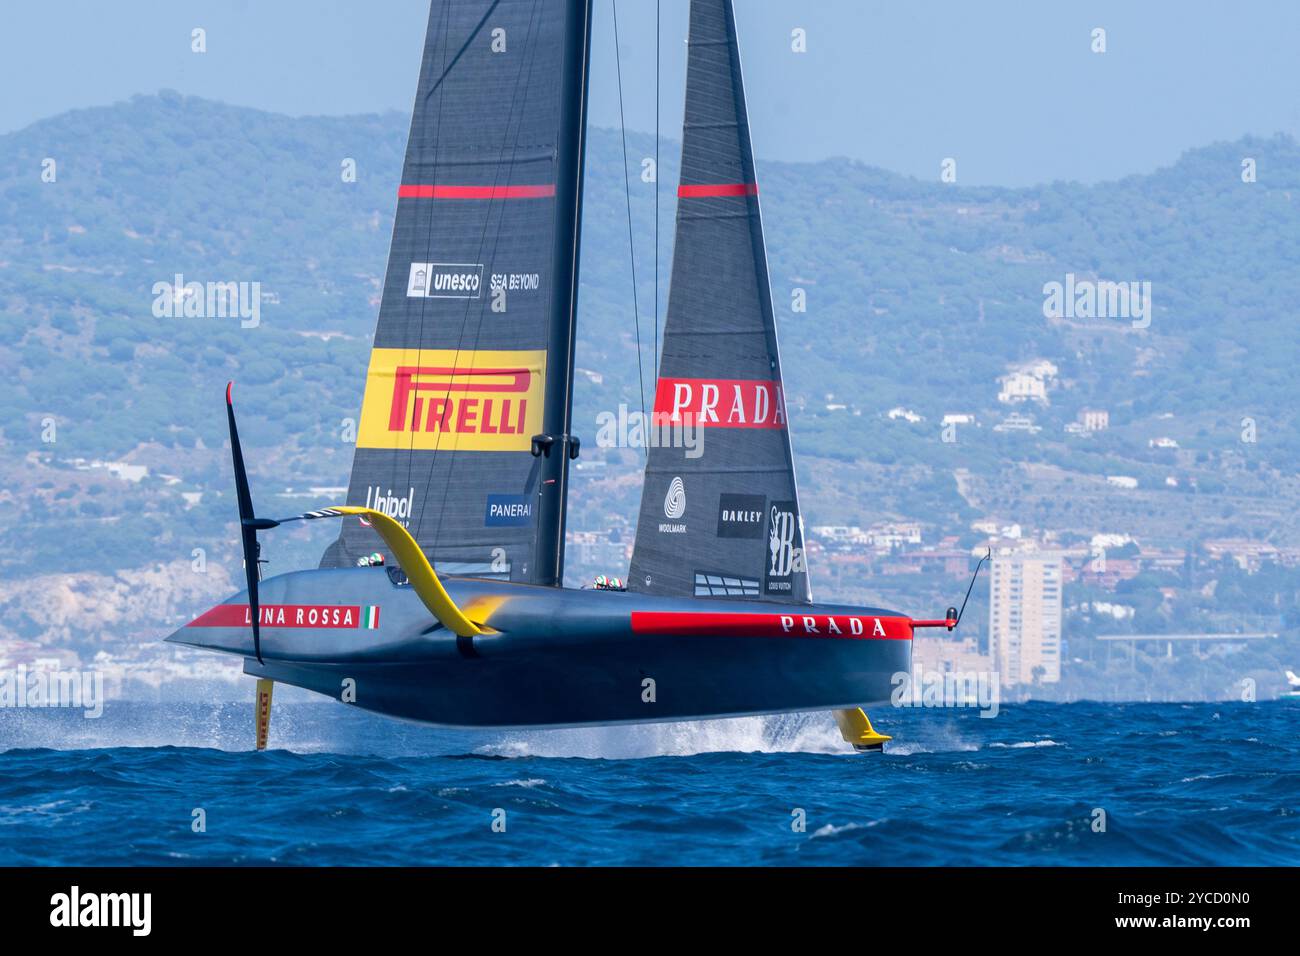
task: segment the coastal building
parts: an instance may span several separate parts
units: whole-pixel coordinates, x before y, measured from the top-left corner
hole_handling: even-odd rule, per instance
[[[616,529],[606,532],[586,531],[570,532],[568,545],[575,557],[578,565],[607,569],[612,573],[621,574],[630,557],[631,535],[625,536]]]
[[[1230,557],[1242,570],[1252,573],[1258,570],[1264,563],[1279,560],[1279,549],[1270,543],[1245,539],[1211,539],[1204,542],[1204,549],[1211,559],[1217,561]]]
[[[1033,416],[1016,413],[1011,413],[1000,423],[994,426],[994,432],[1017,432],[1036,433],[1042,430],[1040,426],[1036,425]]]
[[[1055,382],[1059,370],[1056,365],[1046,360],[1041,359],[1011,367],[1007,374],[998,379],[1000,388],[997,398],[1000,403],[1011,404],[1034,401],[1044,404],[1048,403],[1048,390]]]
[[[994,557],[991,568],[989,635],[990,654],[1003,686],[1022,684],[1060,682],[1063,558],[1055,552],[1022,552]]]
[[[977,638],[971,637],[958,637],[918,634],[913,641],[912,662],[913,674],[919,669],[930,672],[959,673],[989,673],[993,668],[992,658],[980,651]]]
[[[920,525],[910,524],[898,524],[888,523],[874,526],[868,530],[868,542],[879,552],[886,552],[894,548],[906,545],[920,545],[922,538]]]
[[[969,578],[973,565],[968,551],[952,546],[939,546],[906,551],[890,558],[884,573],[916,573],[936,575],[944,575],[963,581]]]
[[[1109,411],[1102,409],[1083,408],[1079,412],[1077,418],[1078,423],[1088,432],[1105,431],[1109,426]]]

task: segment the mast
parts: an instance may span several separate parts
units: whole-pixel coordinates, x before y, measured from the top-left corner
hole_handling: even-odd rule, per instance
[[[561,587],[563,580],[564,547],[569,462],[578,455],[578,440],[571,435],[573,375],[587,108],[592,0],[567,0],[565,12],[565,45],[561,75],[561,109],[553,256],[554,274],[551,308],[552,320],[547,348],[547,381],[543,416],[544,432],[533,439],[533,454],[541,459],[541,479],[538,486],[538,529],[533,579],[540,584]]]

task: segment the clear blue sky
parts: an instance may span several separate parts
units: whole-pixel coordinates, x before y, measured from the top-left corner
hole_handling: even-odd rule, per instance
[[[1106,180],[1171,163],[1184,149],[1246,134],[1300,133],[1300,4],[1291,0],[1074,2],[1070,0],[735,0],[756,146],[760,157],[799,160],[844,156],[924,178],[936,178],[943,157],[957,157],[960,183],[1016,185],[1059,179]],[[102,104],[164,88],[292,115],[410,110],[429,0],[11,0],[0,14],[0,133],[69,109]],[[654,0],[618,0],[628,127],[653,130]],[[686,0],[662,0],[662,130],[676,139],[681,114]],[[592,122],[618,125],[610,0],[595,0]],[[190,30],[197,25],[207,29],[208,53],[190,53]],[[1108,52],[1090,52],[1090,31],[1106,28]],[[790,32],[806,29],[808,53],[790,52]]]

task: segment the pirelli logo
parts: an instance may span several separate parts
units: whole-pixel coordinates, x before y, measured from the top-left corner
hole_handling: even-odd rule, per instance
[[[529,451],[532,436],[542,431],[546,351],[523,351],[374,349],[371,356],[357,441],[358,447],[456,451]]]

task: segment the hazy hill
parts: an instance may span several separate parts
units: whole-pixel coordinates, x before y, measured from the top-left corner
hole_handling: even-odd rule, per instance
[[[1217,530],[1296,539],[1295,474],[1300,466],[1300,426],[1293,407],[1300,356],[1300,146],[1280,137],[1207,146],[1154,173],[1090,187],[1067,183],[1014,191],[918,181],[839,159],[813,164],[759,163],[762,197],[801,479],[810,523],[864,523],[897,514],[955,534],[983,515],[1082,534],[1102,527],[1180,541]],[[264,490],[345,484],[352,448],[339,440],[340,420],[357,413],[408,119],[401,115],[294,119],[163,92],[110,107],[70,112],[0,138],[0,464],[11,509],[0,566],[36,563],[48,570],[108,569],[187,557],[193,546],[229,552],[227,479],[220,392],[227,378],[237,380],[255,479]],[[578,431],[594,434],[597,410],[639,405],[619,132],[591,131],[577,365],[603,373],[602,384],[578,377]],[[180,272],[188,280],[259,281],[269,294],[258,328],[241,329],[237,320],[155,318],[151,288]],[[1045,319],[1043,286],[1069,273],[1080,279],[1151,282],[1154,307],[1148,329],[1121,319]],[[1059,367],[1048,408],[1030,407],[1043,431],[1033,435],[996,434],[998,378],[1012,363],[1041,357]],[[653,142],[635,134],[629,141],[645,372],[651,370],[653,188],[638,177]],[[609,512],[635,512],[636,456],[625,454],[611,479],[574,504],[575,526],[600,528]],[[660,308],[668,288],[677,145],[662,143]],[[74,458],[135,460],[154,472],[138,485],[66,464]],[[1109,409],[1112,431],[1087,440],[1066,436],[1061,429],[1085,405]],[[938,419],[946,412],[975,412],[982,427],[959,429],[956,444],[942,442]],[[1139,491],[1118,497],[1101,476],[1119,473],[1140,478]],[[902,404],[926,418],[913,425],[883,415]],[[1256,159],[1258,182],[1241,181],[1242,158]],[[357,182],[342,181],[341,162],[356,160]],[[57,162],[57,182],[41,181],[46,157]],[[57,442],[41,441],[45,418],[56,421]],[[1244,418],[1254,419],[1258,441],[1242,442]],[[1178,451],[1148,447],[1161,436],[1179,441]],[[806,312],[791,310],[795,289],[806,293]]]

